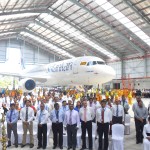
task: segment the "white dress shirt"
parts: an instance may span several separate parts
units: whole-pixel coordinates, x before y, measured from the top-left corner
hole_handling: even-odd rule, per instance
[[[124,121],[124,109],[122,105],[118,105],[118,113],[118,117],[122,117]],[[117,105],[113,105],[112,108],[112,115],[115,116],[116,116],[117,106]]]
[[[91,102],[93,103],[88,102],[88,106],[93,108],[93,109],[95,112],[96,114],[96,110],[101,107],[100,103],[98,102]]]
[[[147,138],[148,137],[146,133],[150,133],[150,124],[149,123],[145,125],[144,124],[143,133],[144,138]]]
[[[84,121],[84,110],[86,109],[86,121],[92,121],[94,119],[95,115],[94,110],[90,107],[87,106],[85,109],[84,107],[80,108],[79,115],[81,120]]]
[[[34,110],[30,107],[28,107],[28,118],[27,122],[33,121],[34,117]],[[20,119],[24,122],[26,119],[26,107],[23,107],[20,112]]]
[[[108,122],[112,121],[112,114],[111,110],[107,107],[105,107],[104,110],[104,123],[110,123]],[[96,121],[100,123],[102,122],[102,112],[103,108],[99,108],[98,110],[97,108],[96,115]]]
[[[49,115],[48,111],[44,109],[43,111],[39,110],[37,113],[36,119],[39,125],[40,124],[47,124],[49,116]]]
[[[77,125],[78,128],[80,124],[80,120],[79,113],[75,110],[73,108],[72,112],[71,110],[66,111],[64,121],[64,126],[69,125],[71,125],[78,124]],[[70,119],[71,119],[71,124],[70,123]],[[70,117],[71,117],[71,118],[70,118]]]

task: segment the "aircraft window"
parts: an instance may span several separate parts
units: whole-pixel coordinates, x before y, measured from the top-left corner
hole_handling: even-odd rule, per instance
[[[88,66],[100,64],[101,65],[105,65],[105,62],[99,61],[90,61],[92,62],[88,62],[87,65]]]
[[[97,63],[97,61],[93,61],[93,65],[96,65]]]
[[[89,62],[88,61],[87,66],[89,66],[93,65],[93,61]]]
[[[101,64],[105,65],[105,62],[99,61],[97,61],[97,64]]]

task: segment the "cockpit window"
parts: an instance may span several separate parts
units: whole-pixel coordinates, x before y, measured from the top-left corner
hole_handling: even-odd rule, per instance
[[[97,64],[104,64],[105,66],[105,62],[99,61],[97,61]]]
[[[105,65],[105,62],[101,61],[90,61],[92,62],[88,62],[87,65],[88,66],[100,64],[101,65]]]

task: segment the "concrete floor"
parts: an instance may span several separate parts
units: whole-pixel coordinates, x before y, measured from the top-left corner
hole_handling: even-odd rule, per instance
[[[133,117],[132,106],[131,106],[129,111],[129,115],[130,114],[132,118],[131,119],[131,126],[130,131],[131,129],[131,134],[129,135],[125,135],[124,146],[125,150],[143,150],[142,145],[143,144],[136,144],[135,134],[135,130]],[[147,107],[150,101],[150,99],[143,99],[143,101],[146,107]],[[50,138],[50,144],[51,146],[46,148],[48,149],[46,150],[52,150],[52,145],[53,143],[52,138]],[[25,150],[29,150],[30,149],[29,146],[27,146],[21,149]],[[17,149],[13,146],[7,149],[15,150]],[[32,147],[32,150],[36,150],[37,148],[38,147],[34,147],[33,149]],[[20,146],[19,145],[18,149],[22,148]],[[67,150],[67,148],[62,148],[65,150]],[[56,149],[56,150],[60,150],[58,149],[60,148]],[[77,150],[79,150],[78,148]]]

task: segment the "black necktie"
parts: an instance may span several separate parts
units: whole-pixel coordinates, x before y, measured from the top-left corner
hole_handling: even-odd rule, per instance
[[[116,117],[118,117],[119,109],[117,104],[116,115]]]
[[[13,111],[13,109],[12,111],[11,109],[9,120],[11,123],[12,119],[11,120]]]
[[[56,117],[58,120],[59,115],[59,111],[57,109],[56,113]]]
[[[24,120],[28,121],[28,107],[26,107],[26,119]]]

